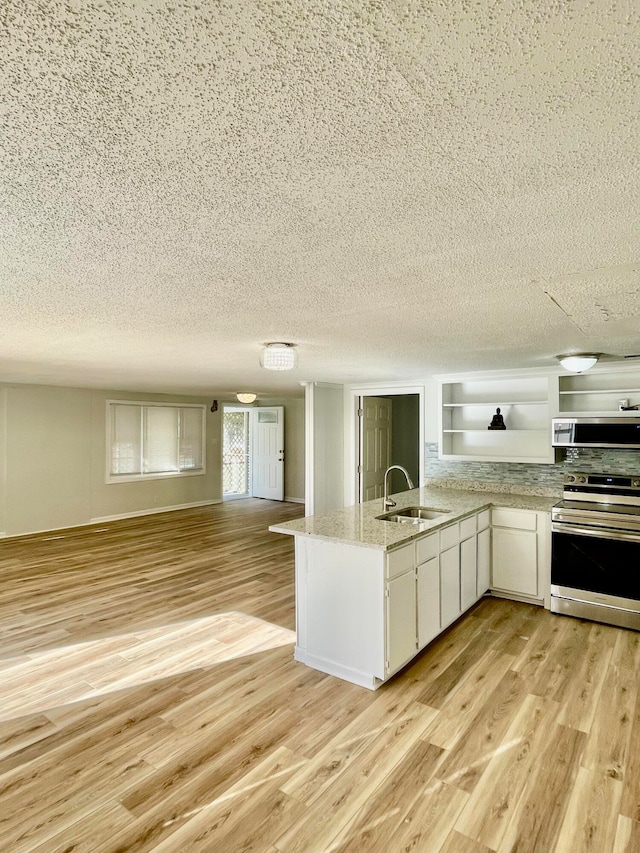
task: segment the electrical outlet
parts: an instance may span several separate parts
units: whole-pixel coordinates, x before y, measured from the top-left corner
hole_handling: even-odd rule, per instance
[[[159,502],[159,496],[154,494],[153,499],[154,504],[158,504]]]
[[[626,398],[625,399],[621,399],[618,401],[619,405],[619,411],[623,411],[625,409],[629,407],[629,400],[630,399]]]

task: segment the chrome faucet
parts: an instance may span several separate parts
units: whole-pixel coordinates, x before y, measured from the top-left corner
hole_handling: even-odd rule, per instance
[[[388,478],[389,472],[395,469],[402,471],[406,478],[409,489],[413,489],[414,485],[407,470],[402,465],[391,465],[386,471],[384,477],[384,487],[383,510],[395,507],[397,503],[388,497]]]

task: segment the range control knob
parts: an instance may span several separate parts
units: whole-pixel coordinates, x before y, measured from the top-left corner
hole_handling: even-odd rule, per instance
[[[632,485],[635,487],[640,487],[640,479],[635,479],[632,481]]]
[[[585,476],[581,476],[578,478],[578,482],[581,483],[586,483],[586,478]]]
[[[573,475],[567,475],[566,480],[566,482],[571,483],[575,482],[575,476]]]

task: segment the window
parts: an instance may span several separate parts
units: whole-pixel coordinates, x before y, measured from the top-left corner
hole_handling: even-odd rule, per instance
[[[107,404],[107,482],[114,482],[161,477],[203,474],[205,470],[205,405],[157,404],[109,400]]]

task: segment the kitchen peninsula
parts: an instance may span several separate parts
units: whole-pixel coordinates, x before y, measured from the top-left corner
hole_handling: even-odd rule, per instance
[[[443,513],[416,523],[383,521],[376,517],[383,514],[382,499],[269,527],[271,531],[295,536],[296,614],[297,639],[294,658],[312,667],[373,690],[379,687],[487,592],[549,607],[550,541],[549,509],[558,498],[543,495],[444,488],[430,486],[393,495],[398,510],[418,506]]]

